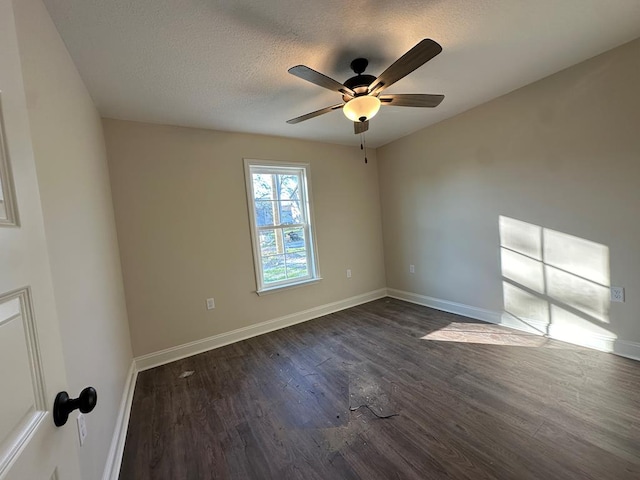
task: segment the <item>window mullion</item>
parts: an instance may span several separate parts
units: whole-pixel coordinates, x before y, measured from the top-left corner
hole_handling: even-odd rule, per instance
[[[305,223],[298,223],[296,224],[286,224],[272,225],[268,225],[256,226],[257,229],[261,231],[264,230],[280,229],[297,228],[305,228],[309,225]]]

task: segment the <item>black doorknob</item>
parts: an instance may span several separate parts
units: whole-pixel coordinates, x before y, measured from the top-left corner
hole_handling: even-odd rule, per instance
[[[59,427],[64,425],[67,421],[70,413],[78,408],[83,413],[89,413],[95,408],[97,401],[97,391],[92,387],[84,388],[77,399],[71,399],[66,391],[58,393],[54,401],[53,414],[54,424]]]

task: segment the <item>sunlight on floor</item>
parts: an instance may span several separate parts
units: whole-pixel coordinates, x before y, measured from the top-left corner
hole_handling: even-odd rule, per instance
[[[458,323],[454,322],[446,327],[430,333],[420,338],[425,340],[449,342],[507,346],[532,347],[539,347],[562,348],[556,343],[555,345],[551,344],[549,339],[538,335],[514,331],[501,326],[470,323]],[[568,344],[566,348],[571,348]]]

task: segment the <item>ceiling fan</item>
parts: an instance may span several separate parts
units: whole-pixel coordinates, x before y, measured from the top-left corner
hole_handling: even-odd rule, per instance
[[[356,74],[342,84],[335,80],[304,65],[297,65],[287,71],[293,75],[317,85],[342,94],[342,103],[334,105],[288,120],[288,124],[295,124],[338,109],[343,109],[345,116],[354,122],[354,134],[361,134],[369,129],[369,121],[378,111],[381,105],[412,107],[437,107],[442,101],[445,95],[421,94],[396,94],[380,95],[382,91],[415,70],[440,53],[443,49],[438,43],[430,39],[424,39],[416,45],[396,61],[377,77],[364,73],[368,64],[368,60],[364,58],[357,58],[351,62],[350,67]]]

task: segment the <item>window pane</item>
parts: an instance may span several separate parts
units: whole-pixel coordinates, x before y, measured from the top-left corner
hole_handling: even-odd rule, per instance
[[[261,174],[254,173],[252,175],[253,181],[253,185],[254,199],[273,199],[273,175],[269,174]]]
[[[305,240],[304,235],[304,230],[301,226],[297,228],[287,228],[283,229],[285,242],[285,253],[291,253],[304,252],[306,248]]]
[[[263,257],[273,255],[284,252],[277,252],[276,235],[275,230],[265,230],[260,232],[260,246],[261,256]]]
[[[300,198],[299,191],[299,175],[278,175],[278,182],[280,195],[278,196],[282,200],[296,200]]]
[[[283,229],[283,236],[285,240],[285,257],[287,268],[287,278],[291,279],[309,276],[307,256],[307,251],[305,239],[304,228],[299,227],[297,228],[287,228]]]
[[[287,279],[286,278],[285,255],[273,255],[269,256],[263,257],[263,276],[265,284]]]
[[[308,275],[308,271],[307,258],[306,251],[302,250],[304,251],[298,253],[286,254],[285,257],[287,268],[287,278],[290,279],[295,278],[304,277]]]
[[[274,225],[274,208],[275,202],[268,200],[255,200],[255,208],[256,222],[258,226],[263,226]]]
[[[304,218],[300,206],[300,201],[281,201],[280,204],[280,224],[284,225],[289,224],[304,223]]]

